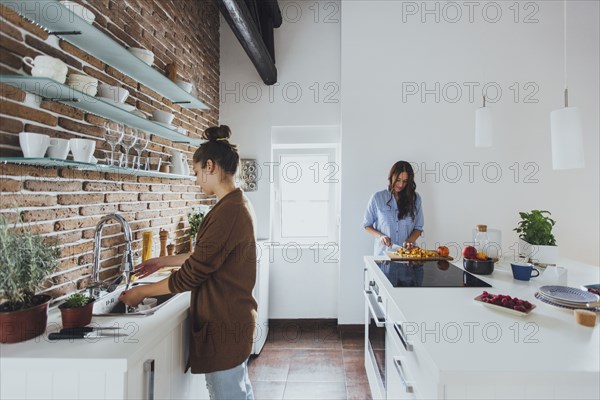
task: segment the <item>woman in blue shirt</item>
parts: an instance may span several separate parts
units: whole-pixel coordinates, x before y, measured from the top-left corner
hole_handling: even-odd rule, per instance
[[[389,185],[387,189],[376,193],[372,196],[366,209],[363,224],[365,230],[376,237],[374,245],[374,255],[383,255],[385,250],[390,251],[392,245],[408,246],[413,244],[423,231],[424,220],[420,195],[416,191],[416,184],[414,180],[414,172],[411,165],[405,161],[397,161],[390,170],[388,178]]]

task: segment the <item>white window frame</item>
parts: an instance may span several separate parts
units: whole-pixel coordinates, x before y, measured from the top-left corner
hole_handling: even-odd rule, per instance
[[[339,188],[341,176],[339,157],[339,146],[335,144],[296,144],[272,145],[272,169],[271,195],[272,213],[271,236],[274,242],[285,243],[296,243],[300,245],[307,245],[337,243],[339,236]],[[286,155],[304,155],[308,157],[312,155],[326,155],[328,159],[328,165],[319,167],[319,181],[326,180],[329,184],[329,194],[328,215],[329,219],[327,236],[282,237],[282,218],[281,186],[282,172],[281,157]]]

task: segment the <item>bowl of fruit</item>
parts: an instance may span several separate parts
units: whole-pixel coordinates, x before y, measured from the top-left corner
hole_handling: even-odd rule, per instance
[[[465,246],[462,253],[463,257],[463,266],[466,271],[474,274],[483,275],[488,275],[492,273],[494,269],[494,259],[490,258],[483,252],[478,252],[476,248],[472,246]]]

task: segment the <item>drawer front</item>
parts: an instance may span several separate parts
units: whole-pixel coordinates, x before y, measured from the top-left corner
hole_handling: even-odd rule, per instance
[[[393,340],[386,341],[386,362],[387,384],[387,400],[393,400],[418,399],[423,398],[420,394],[420,389],[418,384],[415,380],[412,372],[406,361],[406,357],[402,355],[404,353]]]
[[[419,340],[419,336],[415,335],[411,336],[411,332],[406,330],[406,320],[400,311],[391,300],[388,304],[388,316],[386,328],[386,343],[393,351],[386,351],[386,355],[389,359],[390,364],[387,368],[389,375],[395,377],[401,373],[397,370],[400,368],[405,372],[412,384],[416,389],[417,398],[440,398],[436,368],[423,347]]]

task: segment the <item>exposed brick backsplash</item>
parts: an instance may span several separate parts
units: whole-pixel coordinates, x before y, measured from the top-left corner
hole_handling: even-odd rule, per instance
[[[214,202],[205,197],[191,180],[144,177],[95,171],[84,171],[62,168],[47,168],[9,164],[0,164],[0,211],[11,223],[21,220],[33,230],[60,244],[60,259],[58,269],[43,285],[43,291],[53,296],[56,302],[89,284],[92,265],[94,228],[102,215],[119,211],[129,223],[133,232],[133,249],[141,255],[142,232],[152,231],[156,252],[159,247],[158,231],[163,228],[170,232],[169,242],[175,244],[177,252],[189,248],[187,214],[195,204]],[[184,127],[190,137],[198,137],[205,128],[218,123],[219,103],[219,13],[212,0],[191,1],[183,0],[79,0],[96,15],[94,26],[125,47],[146,47],[155,53],[154,68],[164,72],[167,63],[177,62],[179,78],[195,83],[198,98],[211,108],[204,111],[182,108],[75,46],[61,40],[58,48],[52,46],[45,30],[0,5],[0,74],[29,75],[30,70],[22,61],[23,57],[43,54],[57,57],[69,65],[69,73],[83,73],[97,78],[104,83],[121,86],[129,90],[130,95],[126,102],[149,116],[155,108],[175,113],[173,124]],[[110,148],[103,138],[106,119],[58,102],[42,101],[38,108],[25,102],[26,94],[10,86],[0,84],[0,157],[21,157],[18,134],[22,132],[36,132],[59,138],[86,138],[96,140],[96,157],[101,159]],[[101,258],[101,279],[107,279],[117,274],[124,248],[123,236],[118,225],[112,223],[103,230]],[[171,150],[181,150],[190,160],[195,147],[153,136],[145,153],[167,161]]]

